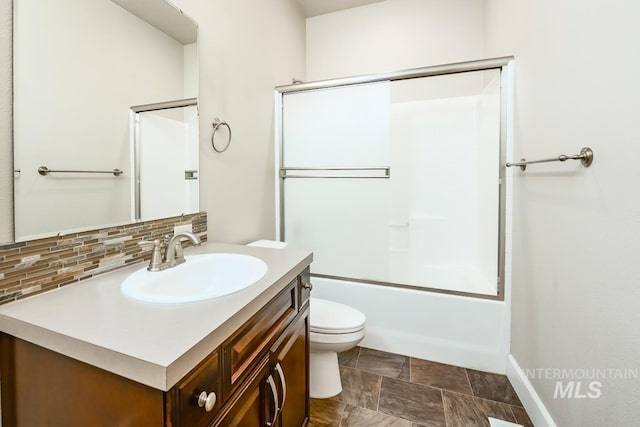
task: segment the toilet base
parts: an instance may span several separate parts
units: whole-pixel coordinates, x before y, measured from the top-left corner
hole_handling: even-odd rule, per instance
[[[310,398],[328,398],[338,395],[342,390],[338,361],[337,352],[314,352],[312,351],[310,355]]]

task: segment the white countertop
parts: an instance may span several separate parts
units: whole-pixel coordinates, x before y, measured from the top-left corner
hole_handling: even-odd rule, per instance
[[[196,248],[186,250],[186,255],[221,252],[253,255],[265,261],[269,270],[260,281],[239,292],[222,297],[193,303],[175,304],[148,304],[135,301],[124,296],[120,290],[120,284],[132,272],[146,267],[146,263],[141,263],[42,294],[0,306],[0,331],[163,391],[168,390],[308,266],[312,260],[311,252],[289,249],[274,249],[223,244],[208,243]]]

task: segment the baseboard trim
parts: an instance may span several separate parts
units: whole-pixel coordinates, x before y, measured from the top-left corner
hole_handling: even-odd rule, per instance
[[[507,358],[507,375],[524,407],[533,423],[537,427],[557,427],[552,417],[531,383],[511,353]]]

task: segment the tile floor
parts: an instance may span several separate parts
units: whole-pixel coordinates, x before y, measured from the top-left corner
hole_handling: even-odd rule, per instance
[[[533,426],[507,378],[503,376],[360,347],[352,350],[339,355],[339,359],[343,389],[342,394],[330,399],[311,399],[311,418],[309,426],[372,427],[376,426],[405,427],[459,427],[489,426],[488,416],[529,427]]]

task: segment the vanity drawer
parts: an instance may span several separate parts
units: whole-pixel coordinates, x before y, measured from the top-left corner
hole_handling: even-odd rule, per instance
[[[205,426],[209,424],[222,406],[222,392],[220,370],[220,361],[221,361],[219,349],[217,349],[207,357],[204,362],[191,373],[179,384],[174,389],[173,395],[177,404],[176,408],[178,412],[173,416],[180,420],[176,425],[183,426]],[[211,392],[216,403],[206,412],[205,396],[212,400]],[[203,398],[199,405],[199,398],[204,392]]]
[[[248,321],[228,339],[222,344],[223,364],[223,389],[225,401],[233,393],[239,384],[251,371],[275,340],[296,316],[297,312],[297,307],[296,303],[298,278],[296,278],[261,310]]]
[[[299,309],[302,309],[309,300],[312,288],[311,281],[310,268],[306,268],[303,272],[299,277]]]

